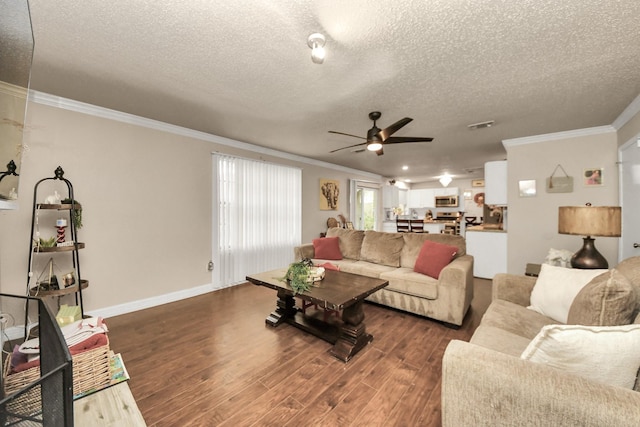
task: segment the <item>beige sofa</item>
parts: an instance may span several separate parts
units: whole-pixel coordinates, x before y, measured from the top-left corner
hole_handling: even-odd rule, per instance
[[[454,326],[461,325],[473,297],[473,257],[466,254],[466,245],[463,237],[453,235],[421,233],[392,233],[331,228],[327,232],[327,237],[338,237],[340,250],[343,260],[324,260],[315,257],[313,243],[305,244],[295,248],[294,253],[296,259],[309,258],[318,264],[329,262],[338,266],[341,271],[388,280],[390,285],[371,295],[367,299],[374,302],[441,321]],[[454,259],[441,271],[438,279],[412,271],[425,239],[457,247],[458,251]]]
[[[635,390],[604,384],[539,363],[523,360],[520,356],[543,326],[560,323],[527,308],[537,278],[498,273],[493,280],[492,301],[469,343],[455,340],[450,342],[444,354],[442,366],[442,425],[446,427],[479,426],[640,426],[640,395],[638,388],[640,381],[636,380]],[[640,323],[640,257],[633,257],[622,262],[615,268],[630,281],[631,292],[627,298],[631,322]],[[609,363],[616,363],[613,353]],[[593,312],[598,317],[600,310]],[[613,324],[599,323],[608,326]],[[598,323],[582,323],[594,325]]]

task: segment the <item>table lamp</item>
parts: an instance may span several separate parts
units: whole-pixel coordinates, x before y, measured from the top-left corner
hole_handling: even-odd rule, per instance
[[[572,268],[591,269],[608,269],[608,262],[595,248],[594,239],[590,236],[621,237],[621,207],[605,206],[592,206],[589,202],[585,206],[565,206],[559,207],[558,230],[559,234],[565,234],[587,236],[583,238],[584,243],[582,248],[571,257],[571,264]]]

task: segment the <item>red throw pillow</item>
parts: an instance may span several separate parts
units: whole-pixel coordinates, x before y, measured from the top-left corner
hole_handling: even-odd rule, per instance
[[[343,258],[339,247],[339,237],[326,237],[322,238],[313,239],[314,253],[314,258],[320,259],[333,260],[340,260]]]
[[[442,269],[451,262],[457,253],[458,249],[456,246],[448,245],[426,240],[423,245],[417,258],[414,267],[414,271],[438,279]]]

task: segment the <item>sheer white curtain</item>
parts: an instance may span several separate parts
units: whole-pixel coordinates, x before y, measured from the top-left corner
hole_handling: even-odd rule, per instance
[[[293,247],[301,243],[301,169],[224,155],[214,154],[214,249],[216,261],[214,265],[214,287],[225,287],[245,281],[246,275],[286,266],[293,261]]]

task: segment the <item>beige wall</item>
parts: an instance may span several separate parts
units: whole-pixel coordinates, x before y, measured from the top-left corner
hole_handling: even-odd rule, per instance
[[[618,205],[617,135],[614,128],[606,127],[554,135],[550,139],[519,143],[515,140],[506,143],[508,166],[508,273],[523,274],[527,263],[542,263],[550,248],[565,249],[575,252],[583,245],[580,236],[560,235],[557,231],[559,206],[592,204],[597,206]],[[574,178],[574,188],[572,193],[547,193],[545,189],[546,178],[551,175],[557,164],[561,164],[568,174]],[[610,265],[616,265],[618,254],[618,238],[596,238],[596,247],[608,261]],[[603,168],[604,185],[597,187],[585,187],[581,179],[584,168]],[[524,198],[519,196],[518,181],[535,179],[537,186],[537,197]]]
[[[211,242],[212,178],[212,153],[216,151],[301,167],[303,180],[303,211],[302,242],[309,241],[326,229],[326,218],[338,212],[319,211],[319,178],[337,179],[341,182],[340,211],[347,213],[347,180],[352,177],[371,180],[373,176],[323,166],[317,162],[310,164],[245,150],[175,133],[31,102],[27,117],[26,143],[28,148],[23,159],[18,211],[0,211],[0,292],[25,295],[34,184],[40,179],[53,176],[56,166],[61,165],[65,171],[65,177],[73,183],[76,198],[83,206],[84,227],[78,232],[79,240],[86,243],[86,248],[80,252],[82,278],[89,280],[90,287],[84,294],[85,311],[104,310],[126,311],[139,300],[162,302],[166,295],[182,295],[191,289],[211,285],[211,276],[206,267],[212,256]],[[52,236],[55,230],[46,231],[43,223],[42,237]],[[46,255],[38,255],[38,259],[47,261]]]
[[[640,113],[636,113],[624,126],[622,126],[618,132],[618,146],[622,146],[628,142],[633,138],[637,138],[640,137]]]

